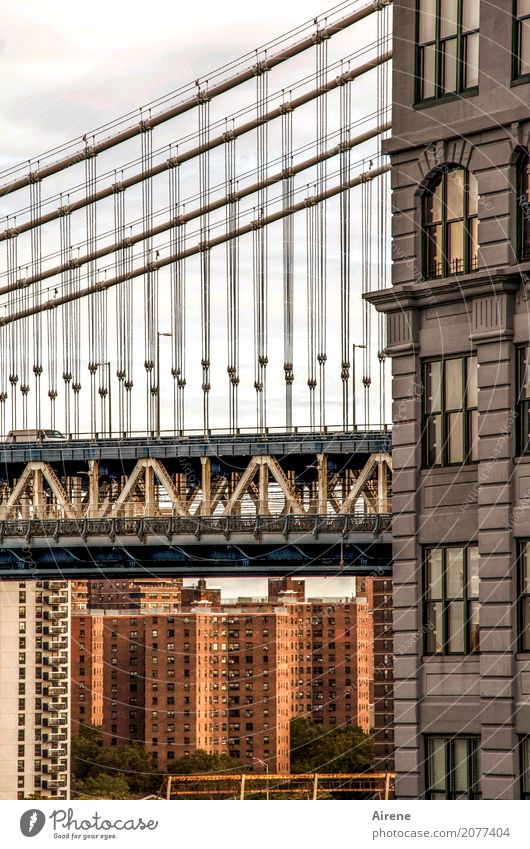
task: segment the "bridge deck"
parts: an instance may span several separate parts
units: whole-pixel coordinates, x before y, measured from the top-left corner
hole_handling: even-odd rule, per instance
[[[0,446],[0,462],[4,464],[38,461],[54,463],[94,460],[135,460],[151,457],[159,459],[232,456],[243,457],[266,455],[271,456],[283,456],[295,454],[336,454],[349,455],[379,453],[389,453],[391,449],[391,434],[387,431],[363,431],[356,432],[249,434],[232,436],[228,434],[213,434],[207,438],[201,436],[163,436],[159,438],[142,438],[82,440],[67,440],[63,442],[35,443],[5,443]]]

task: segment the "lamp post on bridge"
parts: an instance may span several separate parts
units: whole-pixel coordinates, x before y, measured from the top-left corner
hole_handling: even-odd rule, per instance
[[[352,390],[353,394],[352,411],[352,431],[355,431],[356,427],[356,383],[355,360],[355,352],[356,348],[362,349],[366,349],[367,346],[364,344],[359,344],[353,343],[352,348]]]
[[[168,337],[172,337],[173,334],[169,332],[161,332],[157,331],[157,388],[156,417],[157,421],[156,434],[158,439],[161,435],[161,415],[160,398],[161,392],[160,369],[160,336]]]

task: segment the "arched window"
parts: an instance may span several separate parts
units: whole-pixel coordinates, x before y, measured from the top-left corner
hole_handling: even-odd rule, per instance
[[[463,168],[456,167],[444,171],[433,184],[424,197],[423,226],[425,237],[425,275],[428,279],[468,273],[477,268],[478,201],[477,182],[475,176]]]
[[[517,245],[518,260],[526,260],[530,259],[530,156],[528,150],[522,150],[518,161],[517,182],[517,218],[518,222]]]

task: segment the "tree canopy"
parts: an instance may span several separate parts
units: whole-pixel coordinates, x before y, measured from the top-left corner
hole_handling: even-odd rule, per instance
[[[348,725],[338,728],[314,723],[306,719],[296,718],[291,721],[291,772],[296,774],[321,772],[322,773],[354,773],[370,771],[373,763],[374,749],[373,738],[363,732],[359,726]]]
[[[138,744],[103,747],[101,728],[93,726],[85,726],[78,737],[72,739],[72,789],[76,794],[99,798],[127,799],[144,796],[157,790],[161,783],[162,777],[151,754]]]
[[[240,774],[245,771],[248,771],[249,767],[245,767],[241,762],[225,754],[208,754],[204,749],[199,749],[176,760],[168,768],[168,773],[173,774],[185,775],[194,774],[230,774],[228,773]]]

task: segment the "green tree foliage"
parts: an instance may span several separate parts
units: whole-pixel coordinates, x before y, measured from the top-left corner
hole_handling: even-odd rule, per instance
[[[296,718],[291,721],[291,772],[296,774],[317,772],[324,773],[357,773],[370,771],[373,763],[374,751],[373,737],[364,733],[358,726],[349,725],[338,728],[313,723],[306,719]]]
[[[72,740],[72,788],[77,794],[88,795],[93,792],[95,798],[127,799],[147,795],[157,790],[161,784],[162,776],[158,771],[151,754],[146,752],[139,744],[103,747],[101,729],[93,726],[87,726],[82,729],[81,734]]]
[[[168,773],[173,774],[185,775],[196,774],[240,774],[250,768],[245,768],[242,763],[224,754],[208,754],[205,750],[199,749],[194,752],[175,760],[173,764],[168,767]]]
[[[103,773],[98,776],[89,776],[79,781],[77,785],[76,794],[76,798],[105,799],[111,799],[122,800],[131,798],[130,788],[126,780],[122,777],[114,776]]]

